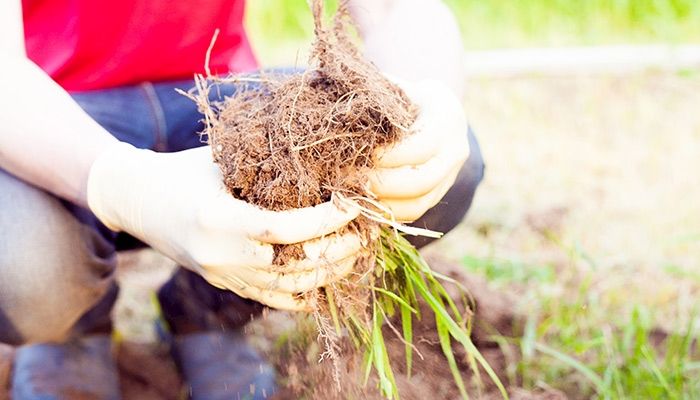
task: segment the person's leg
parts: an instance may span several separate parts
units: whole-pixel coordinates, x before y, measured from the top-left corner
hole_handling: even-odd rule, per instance
[[[158,295],[163,315],[171,332],[177,334],[188,334],[197,332],[226,329],[238,329],[257,316],[261,314],[264,308],[262,304],[241,297],[232,292],[214,287],[200,276],[183,268],[178,268],[168,281],[159,290]]]
[[[116,261],[113,244],[96,230],[82,222],[66,209],[60,200],[0,170],[0,342],[21,346],[16,350],[11,384],[12,398],[18,400],[67,398],[59,393],[69,393],[87,398],[118,399],[119,389],[115,363],[111,359],[111,349],[106,335],[111,329],[109,311],[116,298],[117,290],[113,276]]]
[[[118,290],[113,277],[115,265],[115,233],[110,231],[88,210],[60,200],[5,173],[0,170],[0,341],[16,344],[31,343],[17,349],[12,382],[12,392],[15,399],[43,399],[86,398],[119,399],[119,388],[117,370],[112,353],[110,312],[116,300]],[[118,138],[140,147],[153,148],[158,145],[155,115],[148,108],[149,92],[138,86],[74,94],[74,99],[99,123]]]
[[[58,199],[0,170],[0,321],[9,320],[12,325],[0,323],[0,341],[18,342],[57,341],[84,333],[110,331],[109,312],[116,298],[117,291],[113,276],[116,260],[114,241],[117,235],[110,231],[88,210]],[[149,92],[138,86],[73,94],[73,98],[93,118],[117,138],[143,148],[153,148],[158,146],[159,133],[155,122],[157,118],[149,108]],[[9,333],[15,330],[17,334],[3,338],[3,324]],[[43,329],[45,333],[30,334],[37,329]]]
[[[104,330],[109,323],[105,316],[94,317],[92,325],[82,318],[109,293],[109,299],[112,303],[116,294],[113,273],[116,261],[114,247],[110,242],[90,226],[83,224],[68,211],[60,200],[0,170],[0,342],[16,345],[35,342],[62,341],[78,333],[81,329],[87,331]]]

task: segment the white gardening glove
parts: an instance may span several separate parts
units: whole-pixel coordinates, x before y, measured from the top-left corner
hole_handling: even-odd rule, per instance
[[[97,217],[112,230],[128,232],[182,265],[198,273],[215,286],[233,291],[243,297],[255,300],[275,308],[291,310],[303,310],[308,306],[295,295],[327,284],[348,274],[363,246],[359,238],[350,234],[340,235],[333,233],[357,216],[357,209],[342,210],[331,202],[314,207],[280,212],[268,211],[236,199],[224,189],[220,169],[213,163],[210,148],[205,147],[174,153],[157,153],[120,143],[102,153],[92,165],[88,181],[88,205]],[[307,258],[284,266],[273,266],[273,243],[286,244],[303,242]]]
[[[419,108],[419,115],[411,130],[412,134],[390,147],[380,150],[378,157],[378,164],[370,176],[371,190],[383,204],[390,208],[396,220],[403,222],[414,221],[439,202],[453,184],[462,166],[469,156],[469,144],[467,134],[467,121],[462,105],[454,93],[442,81],[426,80],[415,83],[407,82],[392,78]]]

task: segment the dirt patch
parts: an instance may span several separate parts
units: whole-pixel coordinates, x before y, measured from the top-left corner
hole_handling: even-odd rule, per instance
[[[9,396],[8,392],[10,375],[11,371],[12,361],[14,351],[12,347],[0,343],[0,400],[8,400]]]
[[[123,399],[158,400],[174,400],[183,398],[183,386],[174,363],[170,357],[167,346],[152,344],[128,343],[120,343],[117,359],[120,373],[120,380]]]
[[[335,384],[333,368],[329,362],[318,362],[320,347],[313,339],[314,330],[303,326],[297,326],[297,336],[291,336],[283,347],[270,355],[282,377],[281,383],[282,389],[276,398],[281,399],[301,398],[326,399],[360,398],[367,399],[381,399],[372,374],[367,385],[363,385],[364,380],[361,356],[351,350],[351,344],[346,341],[342,343],[341,359],[342,375],[340,391]],[[459,398],[459,393],[441,348],[437,335],[437,330],[429,307],[422,307],[423,320],[413,324],[415,350],[411,376],[406,375],[405,345],[392,330],[391,326],[385,326],[385,337],[391,364],[394,368],[399,393],[403,399],[447,398]],[[429,261],[433,269],[449,276],[463,284],[475,299],[476,307],[472,337],[475,343],[505,384],[508,380],[506,372],[508,365],[517,360],[507,359],[506,354],[516,353],[506,351],[489,338],[493,334],[517,335],[521,319],[514,314],[514,302],[508,296],[490,289],[484,280],[466,275],[459,266],[433,258]],[[463,348],[455,345],[454,349],[464,381],[471,383],[472,393],[478,393],[482,396],[491,396],[496,389],[481,369],[482,385],[477,384],[466,358],[466,353]],[[394,320],[391,325],[400,328],[400,321]],[[451,295],[460,296],[455,288]]]

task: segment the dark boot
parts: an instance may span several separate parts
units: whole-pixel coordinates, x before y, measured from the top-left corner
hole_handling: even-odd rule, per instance
[[[94,335],[77,339],[64,344],[36,344],[19,347],[15,354],[11,391],[13,400],[117,400],[121,399],[117,367],[112,354],[111,338],[107,335]]]
[[[162,312],[163,323],[159,325],[162,336],[171,343],[174,357],[193,400],[267,399],[275,392],[275,375],[273,367],[262,358],[246,341],[242,331],[244,325],[262,312],[264,307],[260,304],[240,297],[231,292],[215,288],[198,275],[181,267],[157,293]]]
[[[193,400],[266,399],[271,397],[275,390],[275,375],[274,370],[246,341],[242,334],[233,331],[228,333],[218,332],[195,333],[175,336],[173,343],[175,357],[187,386],[188,391]]]

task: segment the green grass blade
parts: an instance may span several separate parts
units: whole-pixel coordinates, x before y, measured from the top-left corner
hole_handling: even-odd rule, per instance
[[[406,278],[406,274],[404,271],[403,281],[404,285],[403,290],[403,296],[407,301],[411,305],[415,307],[416,313],[417,318],[420,319],[420,310],[418,307],[418,303],[416,295],[415,290],[413,286],[412,280]]]
[[[664,375],[660,370],[658,366],[657,362],[654,356],[649,349],[649,347],[645,345],[646,346],[642,346],[640,350],[642,355],[648,362],[648,366],[661,385],[665,389],[666,395],[670,398],[675,398],[668,382]]]
[[[603,379],[592,370],[574,358],[566,354],[560,352],[552,348],[541,343],[536,342],[534,345],[535,350],[548,355],[573,368],[578,371],[590,381],[595,387],[598,392],[603,392],[604,384]]]
[[[399,395],[398,388],[396,383],[388,353],[385,346],[383,340],[383,336],[382,339],[383,359],[386,365],[387,376],[391,385],[392,392],[394,397],[399,400]],[[390,394],[389,398],[393,397]]]
[[[369,330],[359,321],[355,315],[348,315],[348,323],[345,324],[349,331],[353,332],[353,336],[357,338],[360,342],[364,344],[369,345],[371,340],[371,336]]]
[[[371,287],[371,289],[389,297],[398,303],[403,307],[405,307],[409,309],[412,313],[417,313],[417,310],[415,309],[404,300],[395,294],[391,292],[381,288],[377,287]]]
[[[365,352],[363,363],[364,368],[364,374],[363,385],[367,385],[372,369],[374,356],[373,351],[373,347],[370,348],[370,349]]]
[[[421,285],[417,280],[413,282],[416,283],[415,287],[427,302],[436,314],[440,313],[451,335],[464,346],[466,351],[474,357],[484,369],[497,387],[503,398],[508,399],[507,391],[498,377],[495,372],[464,331],[451,317],[445,308],[441,306],[438,300],[430,293],[426,287]]]
[[[378,375],[380,391],[389,399],[398,398],[398,393],[395,381],[391,370],[382,332],[383,319],[383,315],[377,304],[375,303],[373,311],[372,346],[373,363]]]
[[[389,229],[385,229],[380,233],[381,244],[377,260],[378,271],[373,275],[377,278],[374,285],[373,291],[378,294],[375,298],[371,337],[368,344],[372,367],[377,373],[381,393],[388,397],[397,394],[393,375],[381,330],[385,315],[398,307],[401,314],[403,335],[406,350],[407,373],[410,377],[413,361],[413,345],[412,318],[414,313],[420,319],[419,297],[431,308],[435,316],[441,347],[449,365],[456,384],[463,398],[469,397],[452,348],[452,338],[465,347],[467,360],[476,380],[480,381],[479,374],[482,367],[498,388],[503,398],[507,399],[508,395],[503,385],[491,367],[472,342],[470,336],[472,319],[469,314],[463,314],[460,309],[445,289],[441,281],[454,282],[461,291],[465,310],[471,309],[466,294],[466,288],[449,277],[434,273],[419,253],[404,237]]]
[[[337,334],[339,337],[342,333],[341,326],[338,315],[338,311],[335,303],[333,294],[331,290],[326,289],[325,292],[326,298],[328,302],[329,308],[334,326]]]
[[[456,384],[462,397],[467,400],[469,399],[469,397],[459,370],[450,341],[450,333],[445,323],[436,312],[435,318],[440,344],[443,352],[446,358]]]
[[[411,376],[413,353],[413,349],[412,312],[408,307],[402,306],[401,309],[402,329],[405,343],[406,369],[406,374],[409,378]]]
[[[453,318],[456,320],[457,324],[466,328],[466,322],[455,303],[454,302],[440,282],[436,280],[429,277],[430,286],[435,296],[439,299],[443,299],[448,305],[453,314]]]

